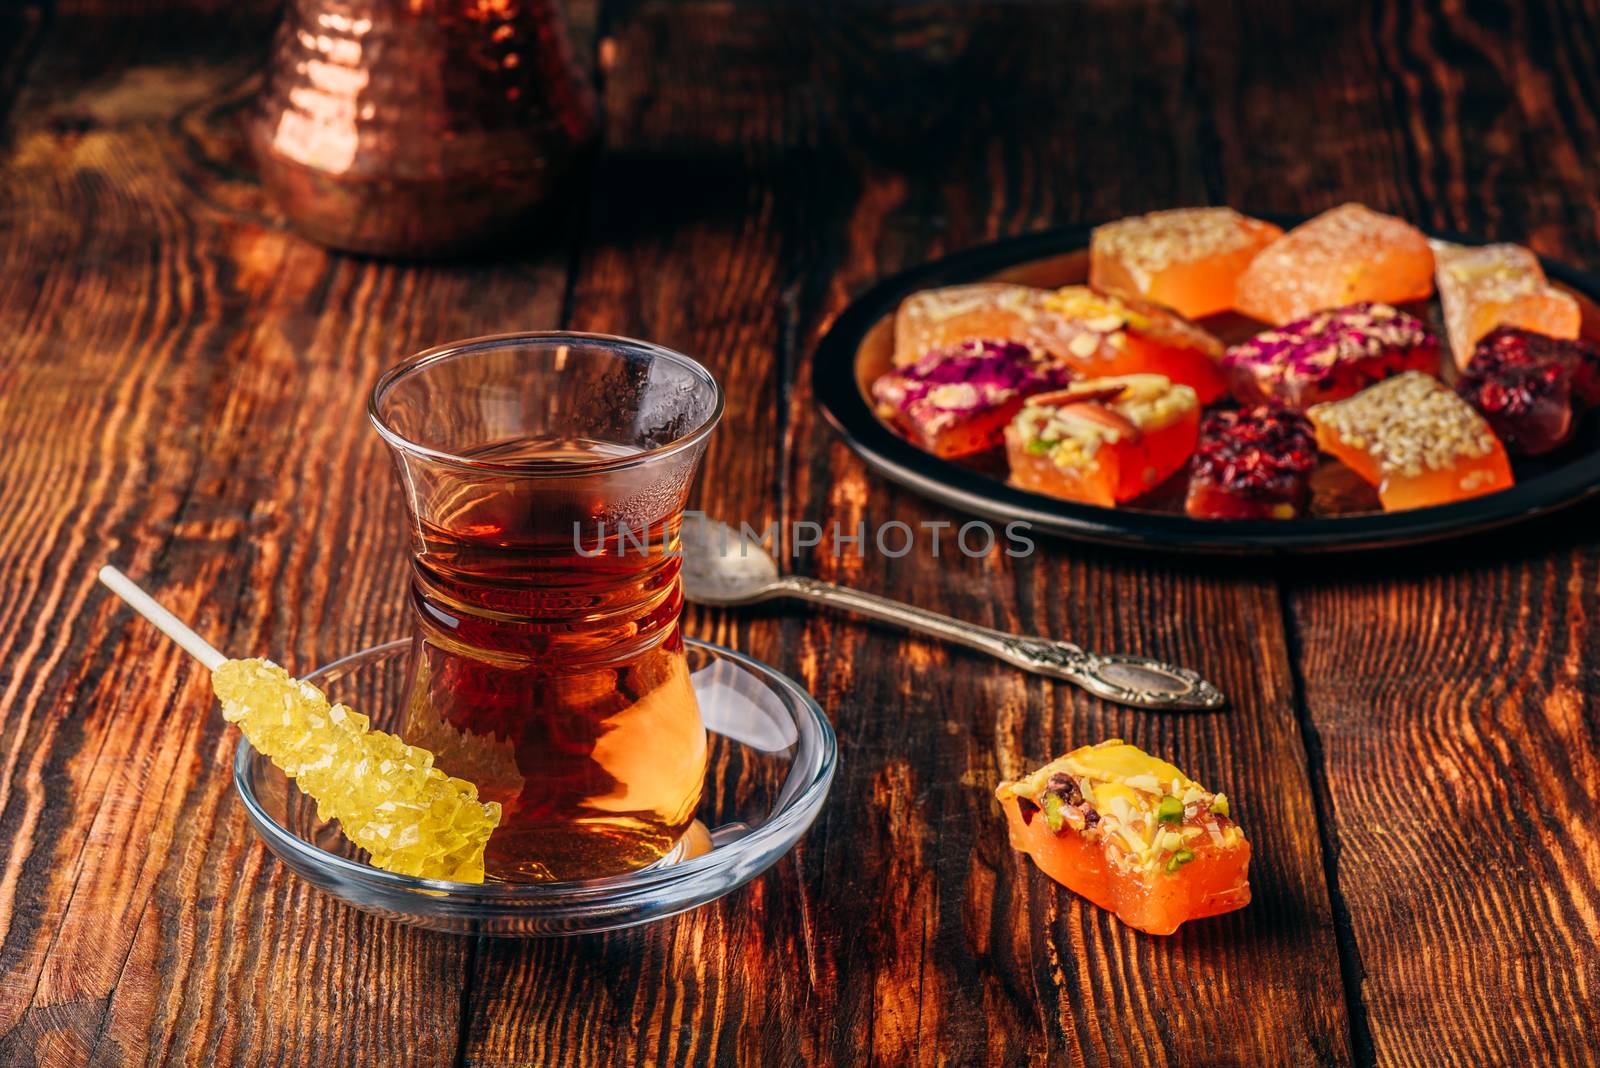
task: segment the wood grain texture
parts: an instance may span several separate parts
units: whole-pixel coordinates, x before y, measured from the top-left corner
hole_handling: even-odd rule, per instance
[[[549,946],[482,945],[470,996],[468,1063],[960,1063],[1071,1060],[1081,1063],[1344,1063],[1347,1029],[1337,996],[1304,1013],[1301,1006],[1341,984],[1308,783],[1296,730],[1277,594],[1270,580],[1200,581],[1169,567],[1069,565],[1057,546],[1014,568],[962,558],[949,530],[942,560],[804,553],[797,566],[999,626],[1070,633],[1101,647],[1139,647],[1202,664],[1259,715],[1158,720],[1117,711],[1003,668],[835,619],[697,613],[690,626],[768,658],[812,687],[833,714],[845,759],[832,802],[806,842],[757,887],[659,928]],[[954,518],[877,483],[818,425],[803,381],[803,352],[851,290],[942,248],[1030,227],[1084,206],[1052,176],[1069,172],[1071,137],[1030,145],[1027,130],[1061,121],[1073,87],[1031,85],[1058,57],[1094,51],[1057,13],[1013,11],[952,32],[939,8],[829,21],[801,11],[750,12],[730,31],[724,6],[644,5],[613,25],[605,95],[610,121],[603,211],[594,219],[574,288],[576,325],[642,332],[707,359],[729,392],[729,418],[710,454],[699,502],[710,513],[760,526],[776,516],[843,527]],[[1007,849],[991,793],[998,779],[1070,746],[1121,732],[1280,814],[1259,828],[1258,904],[1240,921],[1168,940],[1143,939],[1056,889]],[[981,68],[999,102],[1025,90],[1053,111],[1029,117],[1000,108],[930,130],[908,85],[973,81]],[[1227,1007],[1243,996],[1263,1006],[1258,1026],[1238,1026]],[[1011,183],[1036,184],[1037,205],[1010,203]],[[943,160],[915,152],[923,140],[949,135]],[[1134,19],[1153,45],[1172,23]],[[1220,658],[1197,638],[1209,627],[1225,635]]]
[[[783,231],[773,224],[783,99],[769,73],[722,38],[682,33],[675,19],[603,24],[600,76],[609,123],[573,275],[567,327],[645,337],[695,356],[715,374],[726,392],[726,414],[711,440],[692,507],[761,528],[778,518],[782,426],[774,417],[781,399],[780,368],[771,356],[784,340]],[[806,912],[791,890],[807,854],[804,845],[755,885],[685,916],[645,929],[538,944],[480,941],[465,998],[463,1063],[477,1065],[565,1064],[798,1063],[791,1022],[806,989],[794,966],[805,954]],[[690,610],[686,632],[785,666],[774,620],[751,614],[726,615]],[[710,83],[729,64],[740,80],[739,116],[720,109]],[[724,33],[741,34],[724,12],[716,21]],[[723,789],[722,768],[712,767],[712,790]]]
[[[849,299],[881,275],[995,236],[1184,202],[1303,212],[1355,197],[1433,225],[1521,239],[1580,264],[1600,256],[1600,102],[1593,4],[1120,0],[992,5],[586,1],[575,13],[609,113],[605,147],[576,207],[518,250],[472,262],[402,265],[331,255],[291,234],[253,180],[237,129],[274,4],[79,0],[0,11],[0,332],[0,960],[0,1064],[1164,1064],[1591,1064],[1600,975],[1600,853],[1595,850],[1600,576],[1592,510],[1448,551],[1307,568],[1204,567],[1041,541],[1031,556],[967,558],[951,542],[963,519],[873,477],[817,420],[807,386],[809,347]],[[952,523],[906,558],[789,545],[793,569],[890,593],[982,623],[1184,660],[1224,685],[1236,703],[1221,716],[1160,717],[1121,710],[962,653],[847,620],[788,609],[690,613],[689,632],[768,660],[817,692],[839,729],[843,766],[824,816],[792,856],[733,897],[644,930],[533,945],[434,937],[355,914],[298,885],[253,839],[227,782],[233,743],[192,666],[92,584],[105,558],[140,576],[217,643],[306,667],[404,630],[398,500],[361,406],[373,376],[399,356],[442,338],[558,325],[645,335],[704,359],[729,393],[696,503],[734,522]],[[1047,881],[1008,848],[991,792],[997,780],[1072,746],[1113,734],[1161,752],[1234,799],[1256,849],[1251,907],[1160,940],[1137,935]]]
[[[815,553],[800,566],[851,584],[910,591],[920,604],[1004,629],[1064,636],[1098,649],[1132,649],[1197,665],[1236,697],[1237,710],[1217,717],[1151,717],[1118,709],[955,652],[839,620],[814,620],[800,635],[817,664],[806,676],[835,712],[848,762],[835,801],[812,838],[832,856],[893,856],[858,867],[847,892],[870,903],[867,938],[838,937],[836,974],[874,976],[841,986],[822,1046],[830,1060],[849,1061],[864,1032],[871,1063],[1345,1063],[1347,1042],[1338,963],[1275,588],[1270,578],[1196,575],[1176,566],[1043,543],[1032,557],[969,559],[948,545],[936,560],[924,550],[900,560]],[[841,246],[819,250],[813,271],[828,277],[801,328],[812,335],[865,283],[943,250],[1049,224],[1207,198],[1197,171],[1181,161],[1199,156],[1200,117],[1186,104],[1185,28],[1170,10],[1097,4],[1093,19],[1071,18],[1059,8],[1010,8],[952,31],[942,10],[900,10],[876,23],[853,19],[847,31],[871,40],[848,54],[825,37],[812,59],[838,94],[844,170],[865,175],[862,186],[812,208],[816,230],[831,216],[848,219]],[[1142,938],[1053,885],[1007,847],[991,794],[995,784],[1073,746],[1114,735],[1169,755],[1201,778],[1253,801],[1243,819],[1258,846],[1252,909],[1168,940]],[[855,523],[964,521],[871,477],[817,420],[803,379],[793,394],[793,515]],[[932,84],[983,86],[965,105],[940,113],[914,90]],[[1112,46],[1150,59],[1131,81],[1114,79],[1097,58]],[[1140,160],[1155,161],[1135,194],[1118,183]],[[838,873],[824,870],[814,893],[837,894]],[[1229,1008],[1247,999],[1255,1011],[1242,1019]],[[905,885],[905,895],[878,893],[878,885]],[[873,100],[868,114],[848,102]]]
[[[1286,590],[1327,834],[1334,847],[1336,901],[1348,931],[1347,968],[1357,977],[1357,1049],[1362,1058],[1395,1065],[1594,1064],[1600,1059],[1591,1032],[1600,993],[1600,850],[1586,830],[1600,817],[1595,617],[1600,585],[1592,533],[1597,512],[1587,507],[1533,528],[1381,562],[1364,575],[1305,572],[1288,578]],[[1592,83],[1580,57],[1593,39],[1595,13],[1535,4],[1436,10],[1427,5],[1397,4],[1375,14],[1354,46],[1333,57],[1355,106],[1338,142],[1352,156],[1389,160],[1384,182],[1358,183],[1350,191],[1435,226],[1527,242],[1545,254],[1592,267],[1598,253],[1593,168],[1600,159]],[[1311,102],[1290,88],[1268,108],[1247,111],[1231,134],[1243,152],[1269,116],[1299,113]],[[1274,140],[1284,154],[1316,153],[1317,131],[1281,131]],[[1247,30],[1215,58],[1220,70],[1253,47]],[[1315,203],[1321,190],[1295,182],[1278,191]]]
[[[290,234],[250,184],[242,184],[233,118],[271,11],[256,11],[253,35],[236,8],[190,25],[59,17],[12,115],[0,244],[0,319],[9,338],[0,393],[6,525],[0,540],[6,673],[0,736],[0,835],[7,843],[0,884],[0,1064],[441,1064],[454,1060],[469,947],[457,940],[392,927],[315,895],[267,858],[247,828],[227,776],[235,739],[215,714],[204,676],[94,585],[94,568],[108,559],[135,575],[224,649],[259,651],[301,669],[402,631],[401,536],[389,462],[366,423],[362,402],[374,376],[399,356],[440,338],[555,323],[571,247],[565,240],[486,275],[456,267],[412,268],[331,256]],[[239,39],[213,67],[199,42]]]

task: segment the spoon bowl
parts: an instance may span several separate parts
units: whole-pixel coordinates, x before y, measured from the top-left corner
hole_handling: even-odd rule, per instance
[[[686,597],[692,603],[715,606],[728,606],[755,602],[783,594],[777,563],[760,542],[723,522],[689,512],[685,517],[681,532],[682,569],[681,574]]]

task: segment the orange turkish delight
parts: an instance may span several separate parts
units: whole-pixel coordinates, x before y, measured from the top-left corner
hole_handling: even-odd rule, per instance
[[[1062,361],[1087,378],[1152,373],[1193,388],[1203,405],[1223,394],[1225,387],[1219,364],[1223,349],[1217,338],[1176,313],[1145,300],[1099,293],[1088,286],[1067,286],[1046,295],[1042,307],[1060,318],[1056,334],[1066,338],[1065,351],[1058,354]]]
[[[1042,307],[1049,291],[1027,286],[998,283],[976,283],[920,291],[902,300],[896,315],[893,363],[898,367],[909,366],[933,351],[946,349],[971,340],[1011,340],[1054,356],[1063,356],[1073,335],[1061,332],[1062,320]]]
[[[1401,220],[1352,203],[1329,210],[1296,227],[1263,249],[1238,278],[1236,310],[1257,319],[1281,326],[1319,310],[1368,301],[1395,304],[1425,299],[1433,290],[1433,257],[1424,234]]]
[[[1319,447],[1377,487],[1382,506],[1389,511],[1444,504],[1510,487],[1513,478],[1505,450],[1482,415],[1436,378],[1411,370],[1373,386],[1348,399],[1315,405],[1306,412],[1315,428]]]
[[[1200,406],[1194,390],[1158,375],[1140,374],[1084,381],[1070,388],[1031,397],[1004,432],[1012,484],[1026,490],[1107,507],[1142,495],[1182,468],[1196,447]]]
[[[1094,229],[1091,240],[1090,285],[1099,290],[1142,297],[1171,308],[1190,318],[1199,318],[1234,308],[1236,279],[1261,249],[1284,233],[1272,223],[1250,218],[1228,207],[1201,207],[1166,210],[1127,218]]]
[[[1116,738],[1067,753],[1020,780],[1002,782],[995,792],[1007,819],[1011,846],[1028,854],[1044,874],[1140,931],[1170,935],[1184,922],[1240,909],[1251,901],[1248,873],[1251,846],[1234,820],[1227,795],[1211,792],[1172,765]]]
[[[1578,336],[1582,316],[1574,296],[1549,284],[1537,257],[1527,248],[1507,243],[1467,246],[1433,241],[1437,285],[1450,343],[1458,368],[1465,370],[1473,355],[1477,341],[1498,326],[1515,326],[1554,338],[1570,339]]]

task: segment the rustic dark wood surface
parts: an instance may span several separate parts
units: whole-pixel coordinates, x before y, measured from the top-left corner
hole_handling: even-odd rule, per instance
[[[25,1],[0,9],[0,610],[0,1065],[802,1064],[1596,1064],[1600,995],[1600,566],[1594,509],[1443,550],[1276,567],[1152,559],[1046,541],[1029,559],[801,554],[794,566],[975,620],[1191,662],[1235,698],[1218,716],[1136,714],[933,644],[801,610],[691,613],[690,632],[762,657],[808,684],[834,717],[843,759],[829,806],[795,854],[736,895],[650,929],[551,943],[476,942],[395,927],[323,899],[294,880],[252,839],[225,772],[234,745],[193,666],[93,584],[107,559],[138,576],[224,648],[273,656],[300,670],[405,630],[398,500],[361,404],[375,374],[403,354],[448,337],[563,325],[647,336],[702,357],[728,386],[728,415],[711,448],[698,504],[736,521],[960,520],[870,475],[817,419],[807,385],[809,347],[848,299],[881,275],[996,236],[1186,202],[1295,213],[1355,198],[1433,226],[1514,238],[1579,264],[1600,264],[1600,9],[1576,0],[1351,4],[1149,0],[893,6],[606,0],[578,11],[610,120],[584,204],[501,256],[431,266],[334,256],[292,234],[253,180],[238,129],[273,16],[272,3]],[[1008,848],[991,792],[1001,775],[1109,734],[1153,748],[1232,796],[1255,846],[1252,906],[1163,939],[1140,936],[1054,886]]]

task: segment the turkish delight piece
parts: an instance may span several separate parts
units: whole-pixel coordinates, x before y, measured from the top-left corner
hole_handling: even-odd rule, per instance
[[[1081,374],[1092,378],[1141,374],[1163,375],[1172,382],[1192,387],[1202,404],[1210,403],[1225,391],[1219,363],[1224,348],[1214,336],[1171,310],[1145,300],[1102,293],[1087,286],[1067,286],[1046,295],[1042,307],[1059,318],[1054,334],[1067,340],[1059,358]]]
[[[1189,318],[1200,318],[1234,308],[1236,279],[1260,250],[1284,233],[1277,225],[1248,217],[1228,207],[1201,207],[1166,210],[1130,217],[1094,229],[1091,240],[1089,284],[1100,291],[1137,296],[1164,305]]]
[[[1029,398],[1004,432],[1012,484],[1019,488],[1071,500],[1110,507],[1142,495],[1182,468],[1195,448],[1200,406],[1194,390],[1158,375],[1141,374],[1084,381],[1066,389]]]
[[[1569,441],[1583,413],[1600,403],[1600,349],[1587,340],[1554,338],[1518,327],[1499,326],[1481,338],[1456,390],[1482,415],[1509,451],[1522,455],[1542,455]]]
[[[1071,751],[1018,780],[1001,782],[995,793],[1007,820],[1011,847],[1027,854],[1045,875],[1139,930],[1152,934],[1169,935],[1185,922],[1243,908],[1251,899],[1248,874],[1251,846],[1234,820],[1228,796],[1208,790],[1174,766],[1117,738]]]
[[[931,352],[907,367],[885,373],[873,383],[871,391],[878,414],[921,447],[941,457],[954,458],[999,446],[1006,426],[1030,394],[1062,388],[1074,378],[1073,372],[1025,345],[1012,341],[976,340]]]
[[[1264,406],[1248,409],[1209,412],[1203,419],[1191,468],[1185,511],[1193,517],[1219,519],[1289,519],[1305,514],[1310,498],[1310,477],[1317,464],[1317,446],[1314,431],[1305,416],[1289,410]]]
[[[1368,301],[1396,304],[1427,298],[1433,290],[1433,256],[1424,234],[1403,221],[1351,202],[1323,213],[1293,229],[1262,250],[1238,278],[1236,310],[1273,325],[1289,323],[1315,311]]]
[[[1484,418],[1438,379],[1414,371],[1395,376],[1347,399],[1314,406],[1307,413],[1316,431],[1319,447],[1376,486],[1384,509],[1392,511],[1444,504],[1508,488],[1514,482],[1505,451]]]
[[[969,340],[998,339],[1016,341],[1048,354],[1062,356],[1073,335],[1060,333],[1061,319],[1045,311],[1043,301],[1049,291],[1027,286],[998,283],[978,283],[923,290],[903,299],[896,314],[893,364],[898,367],[909,366],[933,351],[946,349]]]
[[[1473,356],[1477,341],[1496,327],[1504,325],[1520,327],[1555,338],[1577,338],[1582,317],[1575,297],[1549,284],[1536,255],[1520,245],[1502,243],[1467,247],[1438,241],[1432,243],[1436,264],[1436,280],[1450,343],[1458,368],[1464,369]]]
[[[1420,320],[1387,304],[1366,302],[1318,312],[1272,330],[1268,330],[1230,348],[1221,362],[1232,393],[1242,404],[1273,404],[1301,411],[1313,405],[1352,396],[1371,385],[1408,369],[1434,373],[1439,369],[1439,342]]]

